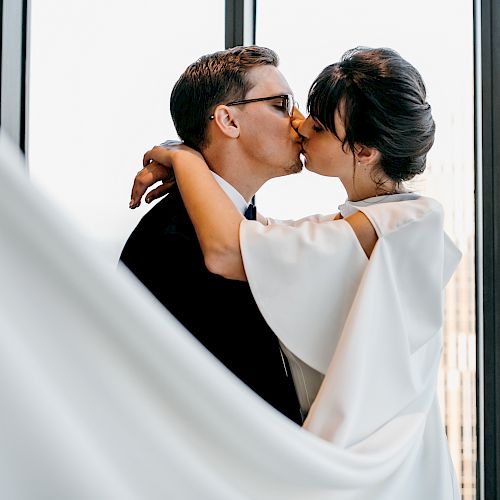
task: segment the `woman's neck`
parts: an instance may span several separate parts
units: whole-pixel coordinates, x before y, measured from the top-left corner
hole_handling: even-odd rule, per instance
[[[348,196],[348,201],[358,201],[379,196],[385,196],[405,192],[404,188],[401,184],[391,180],[381,181],[377,182],[370,178],[366,178],[362,179],[358,178],[356,179],[350,179],[349,182],[343,182],[345,188]]]

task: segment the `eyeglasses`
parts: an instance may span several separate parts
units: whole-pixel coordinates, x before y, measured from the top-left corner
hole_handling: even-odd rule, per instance
[[[285,110],[290,117],[294,116],[293,115],[293,111],[294,107],[299,107],[298,103],[295,101],[294,97],[290,94],[285,94],[281,95],[278,95],[266,97],[240,100],[231,102],[224,104],[227,106],[232,106],[245,104],[254,102],[258,102],[281,99],[279,106],[284,112]],[[210,119],[214,119],[214,115],[210,115]]]

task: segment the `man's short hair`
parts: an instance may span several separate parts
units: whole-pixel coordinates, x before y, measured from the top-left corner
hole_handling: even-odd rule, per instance
[[[278,66],[278,57],[276,53],[268,48],[256,46],[234,48],[202,56],[187,68],[176,83],[172,91],[170,102],[170,109],[174,124],[179,136],[186,144],[199,150],[207,144],[206,131],[210,116],[217,105],[232,101],[244,99],[246,95],[253,85],[247,76],[249,70],[257,66],[269,65]]]

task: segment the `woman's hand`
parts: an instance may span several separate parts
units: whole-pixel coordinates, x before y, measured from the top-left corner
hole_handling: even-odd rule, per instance
[[[147,189],[161,180],[162,184],[148,193],[145,199],[146,203],[148,203],[166,194],[176,181],[172,169],[153,161],[136,174],[134,181],[131,194],[131,200],[129,204],[129,208],[133,209],[140,206],[141,200]]]
[[[173,168],[174,157],[181,152],[184,154],[191,154],[200,155],[196,151],[184,145],[178,141],[166,141],[166,142],[147,151],[143,158],[143,169],[137,173],[133,184],[129,208],[133,209],[140,206],[141,201],[148,188],[161,181],[161,185],[147,193],[145,200],[148,203],[167,194],[170,189],[175,183],[175,176]]]

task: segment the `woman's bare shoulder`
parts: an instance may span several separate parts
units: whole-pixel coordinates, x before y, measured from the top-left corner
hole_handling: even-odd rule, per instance
[[[378,236],[369,218],[362,212],[359,211],[345,218],[345,219],[351,226],[363,249],[367,257],[369,258],[378,239]],[[340,213],[337,218],[341,218]],[[337,219],[336,215],[335,219]]]

